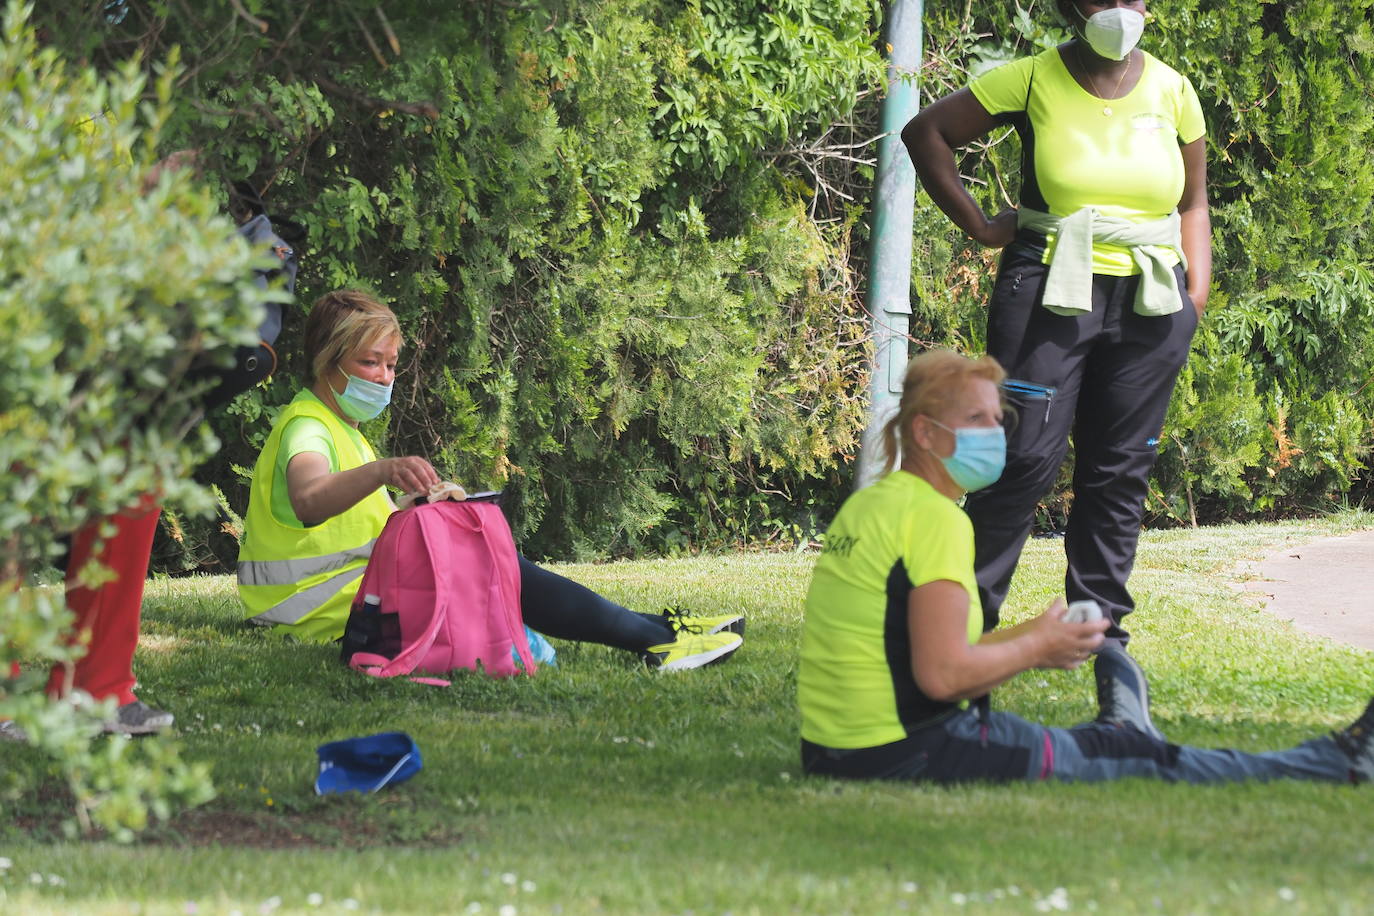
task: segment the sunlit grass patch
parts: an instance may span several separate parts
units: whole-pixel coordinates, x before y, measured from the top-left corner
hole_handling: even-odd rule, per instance
[[[558,641],[559,665],[528,679],[458,675],[449,689],[365,678],[340,666],[336,647],[283,643],[243,623],[230,576],[150,582],[138,669],[143,697],[174,712],[188,756],[211,762],[219,795],[212,803],[153,832],[135,848],[56,842],[47,834],[0,827],[12,868],[0,877],[0,911],[123,913],[136,900],[144,913],[315,912],[403,912],[562,913],[1157,912],[1360,913],[1374,894],[1368,825],[1374,822],[1374,791],[1297,783],[1197,788],[1139,781],[1094,786],[926,787],[843,784],[800,776],[795,684],[803,599],[814,554],[741,554],[554,567],[634,609],[744,610],[749,618],[745,647],[727,664],[670,677],[645,669],[627,653]],[[1374,691],[1374,655],[1307,636],[1239,595],[1232,585],[1248,563],[1289,544],[1370,525],[1371,516],[1353,514],[1319,521],[1146,534],[1133,580],[1132,649],[1151,676],[1156,722],[1175,740],[1262,750],[1288,745],[1349,721]],[[395,729],[410,732],[422,749],[426,768],[410,782],[373,797],[314,795],[315,747],[326,740]],[[1054,724],[1071,725],[1095,714],[1090,672],[1031,672],[996,693],[997,706]],[[1062,541],[1033,540],[1017,573],[1008,622],[1036,612],[1063,587]],[[5,806],[21,818],[37,813],[38,801],[5,797]],[[0,746],[0,767],[25,765],[22,750]],[[34,872],[61,876],[60,885],[26,883]]]

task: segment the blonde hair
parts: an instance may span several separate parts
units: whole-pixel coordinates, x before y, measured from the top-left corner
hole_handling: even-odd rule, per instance
[[[310,384],[316,382],[349,355],[370,342],[403,336],[394,312],[370,295],[359,290],[345,289],[327,293],[316,300],[306,321],[304,332],[304,351]]]
[[[882,441],[885,458],[884,473],[891,470],[902,451],[911,452],[916,447],[912,437],[912,420],[918,415],[933,415],[939,412],[958,396],[969,379],[983,379],[1000,386],[1006,373],[994,358],[986,355],[973,359],[949,350],[928,350],[910,361],[906,369],[898,410],[882,427]]]

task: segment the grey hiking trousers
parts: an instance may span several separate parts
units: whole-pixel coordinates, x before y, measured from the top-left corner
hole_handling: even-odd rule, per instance
[[[916,731],[904,740],[877,747],[845,750],[827,748],[802,740],[802,762],[805,773],[857,779],[884,779],[938,783],[1039,781],[1096,782],[1135,777],[1194,784],[1288,779],[1353,783],[1349,759],[1327,735],[1286,750],[1258,753],[1175,745],[1153,738],[1129,726],[1088,723],[1067,729],[1042,726],[1006,712],[992,711],[982,715],[968,708]]]

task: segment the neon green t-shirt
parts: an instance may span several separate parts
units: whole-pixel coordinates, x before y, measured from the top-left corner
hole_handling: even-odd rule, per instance
[[[995,68],[974,80],[968,88],[989,114],[1016,127],[1022,142],[1021,205],[1065,217],[1087,206],[1107,215],[1142,223],[1166,217],[1178,206],[1184,187],[1184,168],[1179,145],[1194,142],[1206,133],[1202,110],[1194,88],[1187,78],[1146,52],[1139,82],[1125,97],[1103,101],[1083,89],[1068,70],[1057,48]],[[1093,272],[1124,277],[1139,272],[1127,250],[1118,246],[1094,245]],[[1050,239],[1045,261],[1052,255],[1054,238]]]
[[[331,474],[341,470],[333,440],[324,424],[312,417],[300,416],[290,421],[283,430],[274,473],[275,479],[271,491],[271,512],[278,522],[289,527],[302,528],[306,527],[298,519],[291,504],[286,483],[286,470],[292,458],[304,452],[312,452],[324,455],[328,460]],[[370,460],[376,457],[359,430],[349,427],[348,432],[359,452]],[[313,393],[303,389],[299,395],[322,404]]]
[[[848,497],[826,534],[824,550],[815,567],[806,601],[798,689],[804,740],[837,749],[875,747],[903,739],[913,729],[961,704],[933,701],[919,690],[912,671],[908,605],[910,590],[933,581],[948,580],[962,585],[969,594],[968,638],[971,644],[981,639],[982,613],[974,576],[973,526],[961,508],[918,476],[899,470]]]

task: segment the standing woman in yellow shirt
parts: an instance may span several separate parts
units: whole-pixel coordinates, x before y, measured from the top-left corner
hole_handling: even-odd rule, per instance
[[[926,108],[901,133],[925,189],[951,220],[981,245],[1005,249],[989,306],[987,348],[1007,372],[1006,390],[1017,418],[1009,427],[1007,470],[996,484],[969,497],[966,508],[975,532],[977,581],[987,630],[994,628],[1038,503],[1054,484],[1072,433],[1075,450],[1074,499],[1065,534],[1067,600],[1095,599],[1112,622],[1106,637],[1123,647],[1129,637],[1120,622],[1135,606],[1125,584],[1133,566],[1146,489],[1169,400],[1208,295],[1211,272],[1210,233],[1206,186],[1205,128],[1197,95],[1187,78],[1136,46],[1145,26],[1145,0],[1055,0],[1074,37],[1056,48],[1000,66]],[[1022,146],[1020,206],[989,217],[961,184],[954,150],[1006,124],[1017,128]]]

